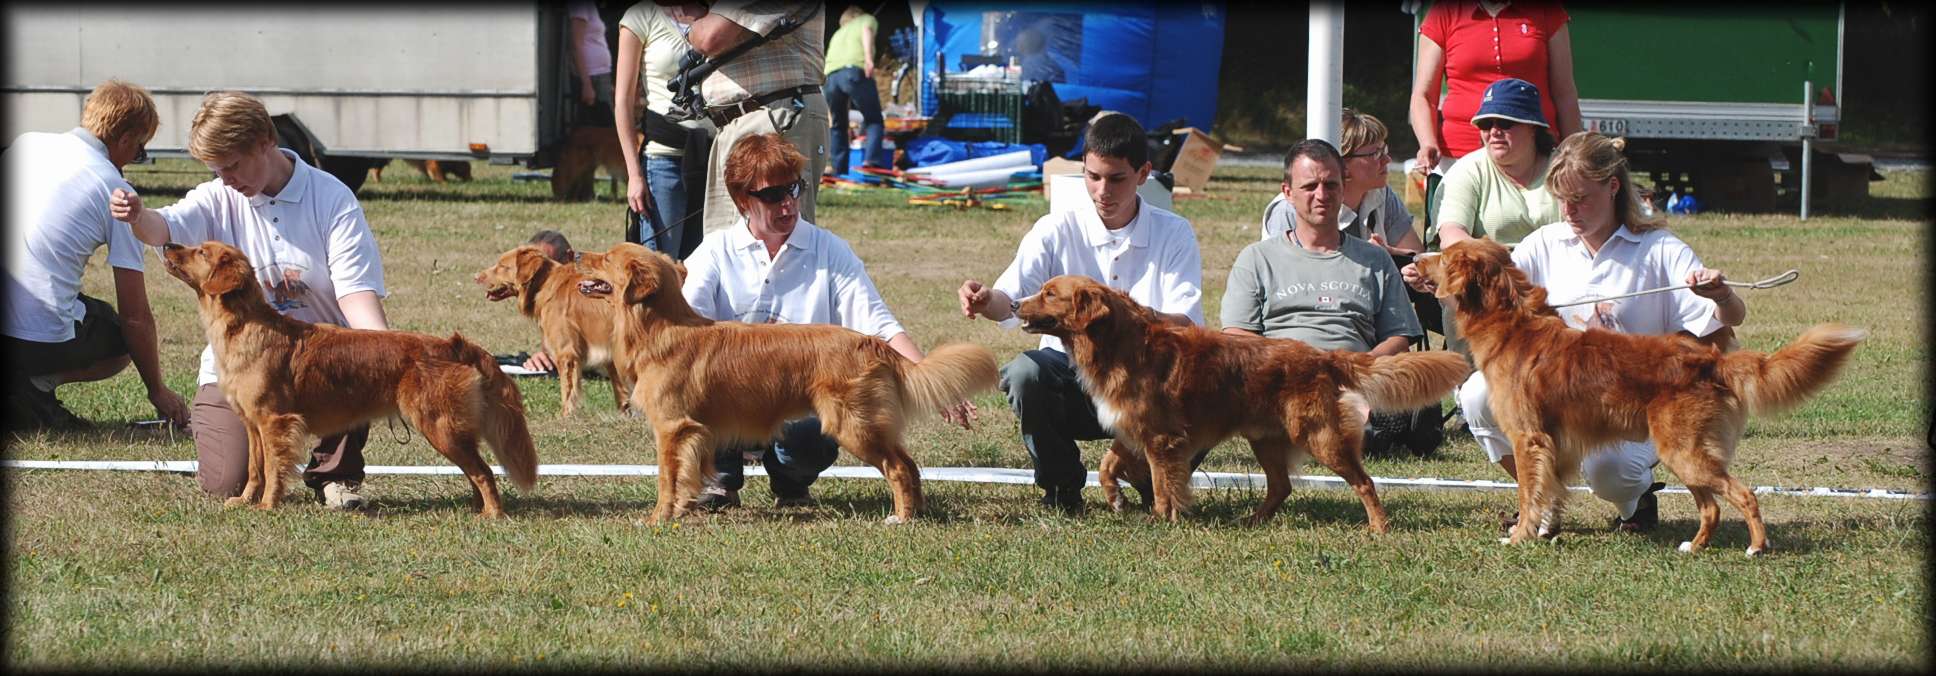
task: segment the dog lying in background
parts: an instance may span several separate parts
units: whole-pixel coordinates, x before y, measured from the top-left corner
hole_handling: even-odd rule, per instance
[[[429,177],[433,182],[441,184],[446,182],[447,177],[469,181],[473,179],[469,161],[459,160],[436,160],[404,159],[403,162]],[[389,163],[386,161],[371,168],[372,176],[376,181],[381,182],[383,172]]]
[[[610,349],[612,333],[612,308],[603,300],[584,297],[577,288],[582,275],[577,265],[554,262],[537,246],[523,245],[502,254],[493,265],[478,272],[474,280],[485,288],[487,299],[494,302],[516,297],[518,312],[537,321],[541,330],[545,349],[557,363],[562,406],[561,417],[571,417],[581,398],[582,369],[603,368],[611,384],[619,410],[628,410],[629,385],[612,365]]]
[[[1693,553],[1707,544],[1719,519],[1718,492],[1744,514],[1750,533],[1749,557],[1766,551],[1769,543],[1753,492],[1726,472],[1749,413],[1774,411],[1799,404],[1833,380],[1866,331],[1834,325],[1818,325],[1775,353],[1733,352],[1680,335],[1649,336],[1570,328],[1547,303],[1546,290],[1532,285],[1499,243],[1474,239],[1448,246],[1440,255],[1418,258],[1420,273],[1435,282],[1441,301],[1456,303],[1455,319],[1491,389],[1490,404],[1494,417],[1513,441],[1519,476],[1520,517],[1508,540],[1516,544],[1534,537],[1534,523],[1555,522],[1568,494],[1565,482],[1577,475],[1584,454],[1611,441],[1654,439],[1661,460],[1685,483],[1701,512],[1699,531],[1679,549]]]
[[[196,291],[200,315],[221,374],[220,387],[249,434],[248,477],[241,495],[226,502],[229,507],[252,503],[259,509],[274,509],[282,496],[284,478],[310,437],[337,434],[374,419],[400,414],[440,453],[461,468],[472,484],[474,503],[480,517],[501,517],[503,512],[493,472],[478,453],[479,438],[488,443],[514,484],[527,491],[534,485],[538,461],[527,428],[520,393],[487,351],[455,334],[448,339],[401,331],[358,330],[299,321],[279,314],[266,301],[249,259],[235,247],[212,241],[194,248],[168,243],[161,254],[165,269]]]
[[[1047,281],[1040,292],[1020,304],[1017,314],[1025,331],[1056,336],[1064,341],[1104,428],[1112,430],[1126,451],[1146,457],[1150,473],[1154,515],[1176,522],[1190,504],[1189,463],[1194,454],[1235,435],[1247,438],[1268,480],[1265,500],[1248,519],[1251,524],[1269,520],[1290,492],[1289,470],[1297,453],[1308,453],[1343,478],[1363,501],[1371,532],[1386,532],[1388,519],[1362,463],[1362,426],[1355,409],[1340,400],[1347,389],[1358,394],[1379,411],[1411,410],[1442,399],[1470,372],[1463,357],[1450,352],[1414,352],[1382,357],[1343,351],[1320,351],[1296,340],[1228,335],[1202,327],[1172,325],[1127,295],[1086,277],[1060,276]]]
[[[659,466],[657,503],[651,521],[658,522],[683,515],[696,499],[705,478],[714,474],[714,450],[717,445],[770,440],[785,421],[811,414],[819,416],[823,433],[837,441],[840,447],[880,470],[892,488],[894,511],[887,523],[909,522],[923,506],[918,469],[903,443],[904,428],[918,416],[938,412],[969,394],[994,388],[999,373],[992,351],[974,344],[951,344],[938,347],[917,364],[904,358],[884,341],[839,326],[804,324],[749,324],[708,319],[694,312],[681,293],[680,274],[671,258],[629,242],[580,259],[586,275],[579,288],[586,296],[611,299],[616,325],[613,350],[619,370],[633,383],[633,404],[646,413],[656,434]]]

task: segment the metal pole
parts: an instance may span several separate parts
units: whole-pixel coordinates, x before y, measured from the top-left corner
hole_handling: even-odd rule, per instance
[[[1812,81],[1805,81],[1804,85],[1802,142],[1800,187],[1801,187],[1799,219],[1805,221],[1809,216],[1810,209],[1812,162],[1812,140],[1815,135],[1813,115]]]
[[[1309,21],[1309,42],[1307,76],[1307,138],[1322,139],[1336,145],[1339,139],[1340,116],[1342,105],[1342,55],[1344,24],[1344,7],[1336,0],[1316,0],[1310,4]]]

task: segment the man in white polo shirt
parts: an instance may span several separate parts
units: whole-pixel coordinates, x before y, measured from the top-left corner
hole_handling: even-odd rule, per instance
[[[312,323],[325,323],[357,329],[388,329],[380,299],[386,294],[378,247],[355,195],[336,178],[303,162],[293,152],[277,147],[274,126],[262,102],[243,92],[219,91],[206,96],[191,125],[188,152],[215,173],[216,178],[198,186],[173,205],[146,211],[138,196],[117,190],[109,205],[114,217],[144,228],[164,224],[173,242],[193,245],[212,240],[232,245],[246,253],[270,303],[285,316]],[[238,496],[247,478],[247,432],[220,390],[212,348],[204,348],[192,420],[203,490],[218,497]],[[304,474],[305,482],[330,509],[352,509],[364,505],[360,490],[367,425],[320,441]]]
[[[686,261],[687,275],[681,291],[696,313],[714,320],[753,323],[834,324],[880,338],[911,361],[920,362],[924,354],[890,312],[850,244],[801,217],[803,154],[779,133],[742,136],[729,150],[722,175],[740,218],[735,225],[705,239]],[[809,487],[837,458],[838,443],[821,433],[819,418],[811,416],[785,423],[778,438],[751,449],[721,445],[716,456],[717,474],[699,497],[699,506],[714,510],[738,505],[746,451],[759,452],[779,507],[812,506]],[[943,411],[943,418],[967,428],[975,417],[975,408],[965,400]]]
[[[65,133],[27,133],[15,138],[4,155],[8,188],[4,340],[7,357],[8,428],[18,430],[38,427],[71,428],[86,426],[55,399],[53,391],[61,383],[104,380],[134,363],[157,413],[174,424],[185,425],[190,415],[185,401],[162,382],[155,327],[146,294],[142,242],[157,245],[167,242],[167,229],[157,224],[137,231],[111,218],[106,204],[112,189],[131,189],[119,170],[143,155],[143,148],[159,127],[155,103],[145,88],[111,79],[97,87],[85,100],[81,126]],[[80,293],[83,272],[91,255],[106,244],[120,313],[103,301]]]
[[[1192,226],[1178,215],[1143,202],[1136,192],[1150,171],[1145,130],[1131,117],[1114,113],[1094,121],[1085,135],[1084,180],[1094,208],[1052,213],[1041,218],[1023,238],[1013,261],[991,287],[970,278],[957,291],[964,316],[978,315],[1010,325],[1019,323],[1013,316],[1012,301],[1036,293],[1049,278],[1070,273],[1094,278],[1179,322],[1202,325],[1200,254]],[[1081,494],[1087,474],[1074,441],[1109,438],[1112,434],[1100,426],[1092,400],[1083,390],[1061,341],[1044,335],[1038,349],[1026,351],[1003,368],[1001,385],[1019,419],[1023,440],[1035,467],[1037,485],[1045,491],[1041,504],[1077,514],[1083,510]]]

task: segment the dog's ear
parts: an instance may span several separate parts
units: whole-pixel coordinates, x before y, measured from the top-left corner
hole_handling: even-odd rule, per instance
[[[677,279],[682,287],[688,276],[688,269],[680,262],[675,261],[673,265]]]
[[[521,247],[514,258],[516,269],[516,279],[521,282],[528,282],[549,266],[551,260],[535,247]]]
[[[660,282],[656,269],[645,261],[638,258],[627,258],[623,263],[626,281],[623,291],[623,301],[627,304],[639,304],[644,302],[657,292]]]
[[[253,282],[253,270],[247,259],[234,249],[224,247],[210,248],[204,245],[203,252],[209,269],[201,285],[201,289],[204,294],[211,296],[222,296],[242,288],[244,284]]]
[[[1068,319],[1064,324],[1072,331],[1083,331],[1111,315],[1111,311],[1109,293],[1094,285],[1084,285],[1076,288],[1070,298],[1070,308]]]

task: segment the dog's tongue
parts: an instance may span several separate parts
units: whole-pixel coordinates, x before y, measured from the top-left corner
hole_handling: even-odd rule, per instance
[[[589,279],[580,281],[579,285],[580,294],[606,293],[611,290],[610,284],[601,280]]]

